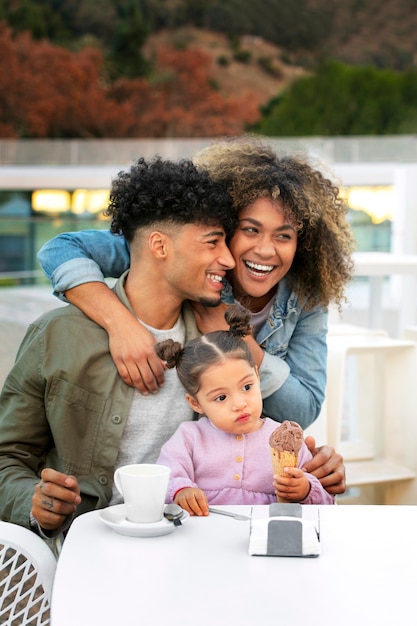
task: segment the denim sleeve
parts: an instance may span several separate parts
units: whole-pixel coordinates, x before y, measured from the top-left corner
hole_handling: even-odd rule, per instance
[[[301,315],[297,323],[288,345],[287,353],[284,359],[280,357],[265,353],[260,370],[264,414],[277,421],[292,420],[300,424],[304,429],[314,422],[319,415],[325,394],[327,361],[327,332],[328,312],[317,306],[316,308]]]
[[[123,236],[113,235],[109,230],[105,231],[91,229],[77,232],[62,233],[44,244],[38,253],[37,258],[42,269],[52,284],[54,295],[65,301],[64,295],[67,290],[82,284],[95,281],[104,282],[104,277],[113,277],[118,278],[130,265],[130,252],[128,243]]]

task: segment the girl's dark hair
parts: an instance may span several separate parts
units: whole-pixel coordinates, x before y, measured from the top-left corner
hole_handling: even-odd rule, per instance
[[[171,339],[158,343],[155,347],[157,355],[166,362],[168,368],[177,368],[178,377],[185,389],[190,395],[195,396],[199,390],[201,375],[209,367],[220,363],[226,358],[230,358],[246,360],[252,367],[256,366],[250,350],[243,338],[252,333],[251,318],[251,313],[239,304],[229,306],[225,314],[225,318],[230,327],[228,331],[221,330],[208,333],[191,341],[184,347]]]

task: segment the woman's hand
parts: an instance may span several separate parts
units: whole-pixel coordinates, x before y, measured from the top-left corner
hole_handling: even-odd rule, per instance
[[[143,395],[156,394],[164,382],[164,374],[165,366],[155,352],[156,341],[154,337],[126,308],[121,321],[106,328],[109,335],[109,350],[120,375],[126,384],[136,387]]]
[[[164,375],[165,365],[157,356],[154,348],[156,341],[152,334],[145,328],[105,283],[97,282],[83,284],[69,290],[65,294],[69,302],[75,305],[90,318],[105,329],[109,336],[109,349],[114,362],[121,377],[126,384],[136,387],[143,395],[157,392],[164,382]]]

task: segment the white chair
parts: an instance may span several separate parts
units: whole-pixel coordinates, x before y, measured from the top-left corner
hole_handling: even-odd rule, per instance
[[[340,383],[340,376],[335,382],[334,372],[330,370],[329,377],[329,383],[327,387],[326,394],[320,414],[316,420],[305,431],[305,436],[313,436],[316,440],[316,445],[321,445],[330,444],[339,451],[340,445],[340,432],[342,420],[342,416],[338,411],[329,415],[328,404],[328,397],[330,393],[335,392],[334,385],[337,385],[336,389],[341,393],[344,391],[344,382]],[[330,322],[328,330],[328,344],[330,344],[329,353],[332,351],[332,337],[340,337],[348,345],[355,342],[358,337],[365,337],[369,338],[378,337],[388,337],[388,333],[382,329],[372,329],[365,327],[355,325],[336,322]],[[329,354],[328,361],[330,362],[333,357]],[[334,408],[332,405],[332,412]]]
[[[417,344],[409,340],[394,339],[383,334],[367,332],[363,334],[328,334],[328,375],[325,404],[327,419],[327,442],[342,454],[345,461],[347,486],[355,491],[373,488],[373,504],[417,504],[417,463],[415,453],[417,430],[415,397],[417,360]]]
[[[0,521],[0,624],[10,626],[47,626],[50,622],[50,604],[53,581],[56,567],[56,559],[52,552],[43,540],[34,533],[21,526],[6,522]]]

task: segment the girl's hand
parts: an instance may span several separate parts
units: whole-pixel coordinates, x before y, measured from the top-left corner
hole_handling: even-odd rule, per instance
[[[176,494],[174,501],[177,504],[187,511],[190,515],[205,516],[209,515],[208,506],[208,502],[205,494],[201,489],[190,487],[182,489]]]
[[[290,467],[289,468],[285,468],[286,476],[282,477],[278,475],[274,475],[274,480],[273,484],[276,494],[280,501],[299,502],[306,498],[310,490],[311,485],[305,473],[301,469]]]

